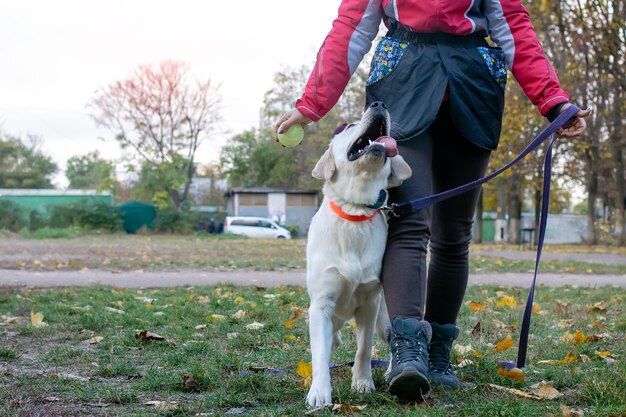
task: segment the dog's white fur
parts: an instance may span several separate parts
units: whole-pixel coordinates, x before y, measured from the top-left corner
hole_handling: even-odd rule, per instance
[[[313,170],[313,176],[325,181],[323,188],[324,200],[310,225],[307,247],[307,287],[311,302],[309,313],[309,324],[313,375],[307,401],[309,407],[320,407],[332,403],[329,364],[332,353],[340,341],[340,331],[347,321],[354,317],[356,323],[357,349],[352,374],[352,389],[361,392],[371,392],[375,390],[371,372],[371,353],[374,327],[381,338],[390,324],[381,289],[380,276],[387,235],[387,227],[385,217],[380,213],[370,220],[357,222],[347,220],[332,212],[329,206],[329,198],[350,215],[371,215],[374,210],[365,206],[375,204],[381,189],[397,186],[411,175],[411,169],[399,154],[393,157],[378,157],[367,153],[354,161],[349,161],[347,155],[349,148],[366,129],[373,118],[373,111],[369,108],[361,121],[335,136],[328,148]],[[389,119],[385,109],[386,132],[381,132],[388,134]]]

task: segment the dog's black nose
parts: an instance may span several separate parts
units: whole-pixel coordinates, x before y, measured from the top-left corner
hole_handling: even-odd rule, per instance
[[[383,109],[387,109],[387,106],[381,101],[374,101],[370,106],[370,108],[376,108],[381,107]]]

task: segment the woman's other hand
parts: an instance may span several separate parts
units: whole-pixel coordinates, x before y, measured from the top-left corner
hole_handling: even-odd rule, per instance
[[[576,137],[580,135],[585,131],[586,127],[586,123],[585,118],[592,112],[591,108],[586,108],[588,109],[578,111],[575,115],[573,120],[570,124],[563,128],[557,129],[557,136],[567,138],[572,138]],[[562,106],[559,113],[563,113],[566,109],[572,105],[570,102]]]

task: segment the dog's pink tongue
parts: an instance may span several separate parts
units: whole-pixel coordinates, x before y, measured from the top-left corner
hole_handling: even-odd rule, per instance
[[[389,157],[393,157],[397,155],[398,153],[396,140],[389,136],[382,136],[375,140],[375,142],[380,143],[384,146],[386,151],[386,155]]]

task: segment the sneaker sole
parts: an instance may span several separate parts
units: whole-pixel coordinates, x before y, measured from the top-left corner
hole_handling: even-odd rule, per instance
[[[400,400],[403,401],[416,401],[420,402],[424,400],[424,395],[428,393],[430,389],[428,378],[414,368],[406,368],[389,382],[389,392]]]

